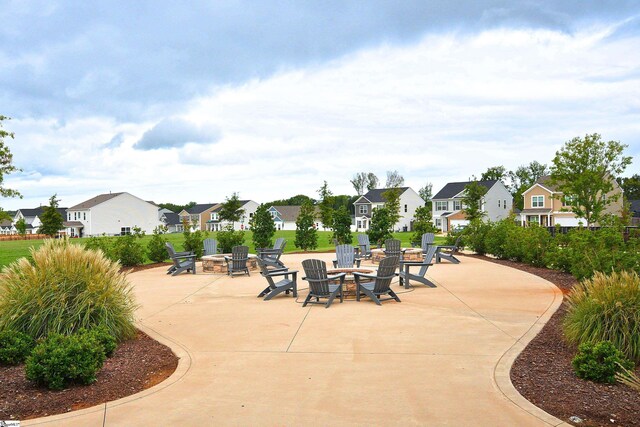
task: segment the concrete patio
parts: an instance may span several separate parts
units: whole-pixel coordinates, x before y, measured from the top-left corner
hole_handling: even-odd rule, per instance
[[[525,402],[511,385],[508,374],[512,361],[560,304],[563,295],[554,285],[534,275],[466,256],[459,265],[444,263],[433,266],[428,275],[438,288],[419,286],[407,291],[393,284],[403,303],[389,301],[378,307],[371,300],[335,302],[328,310],[321,306],[301,307],[306,291],[301,291],[297,303],[289,296],[279,296],[267,302],[255,297],[267,284],[256,271],[249,278],[207,274],[166,276],[164,268],[142,271],[129,276],[141,307],[136,314],[142,329],[174,350],[181,360],[177,371],[166,381],[139,394],[81,411],[23,422],[23,425],[106,426],[197,425],[366,425],[535,426],[562,425],[561,421]],[[282,260],[291,268],[301,270],[301,260],[313,257],[331,261],[333,254],[285,255]],[[306,288],[307,283],[299,280],[299,288]]]

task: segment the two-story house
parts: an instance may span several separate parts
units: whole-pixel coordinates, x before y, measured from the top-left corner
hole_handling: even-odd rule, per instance
[[[374,189],[359,197],[354,203],[354,224],[356,232],[365,232],[369,229],[374,209],[384,206],[386,201],[383,194],[390,189],[383,188],[381,189]],[[400,220],[392,227],[396,231],[408,231],[412,230],[412,223],[414,219],[416,209],[421,206],[425,206],[425,202],[419,195],[419,194],[409,187],[399,187],[400,195],[399,201],[400,207]]]
[[[437,193],[432,198],[432,219],[434,226],[446,232],[456,228],[466,226],[469,222],[464,213],[462,200],[465,194],[465,187],[473,181],[467,181],[465,182],[456,182],[448,183]],[[484,213],[484,219],[492,221],[497,221],[506,218],[511,213],[513,206],[513,197],[504,184],[498,180],[486,180],[484,181],[477,181],[479,185],[484,186],[487,190],[481,201],[481,209]]]
[[[240,200],[241,208],[244,212],[239,221],[233,223],[233,227],[235,231],[249,229],[249,222],[253,217],[259,205],[258,203],[252,200]],[[223,204],[218,204],[211,213],[209,220],[207,222],[207,229],[211,231],[218,231],[227,227],[229,223],[220,219],[219,213],[222,208]]]
[[[220,203],[207,203],[205,204],[197,204],[187,209],[183,209],[179,214],[181,224],[187,223],[190,224],[193,231],[197,230],[206,231],[212,231],[209,221],[210,221],[214,218],[213,214],[214,210],[220,206]]]
[[[586,225],[586,220],[577,217],[571,210],[571,206],[573,202],[571,197],[563,194],[554,186],[550,183],[550,176],[543,176],[536,181],[531,187],[524,191],[523,195],[524,201],[524,208],[521,212],[521,221],[523,225],[534,223],[544,226],[573,226]],[[623,210],[622,190],[616,181],[612,179],[613,190],[603,197],[611,198],[614,194],[618,196],[618,199],[610,204],[604,212],[608,214],[621,215]]]
[[[134,228],[138,227],[147,234],[152,233],[155,228],[161,224],[158,217],[158,207],[154,204],[139,198],[127,192],[120,192],[99,195],[67,209],[65,225],[67,234],[72,237],[108,235],[122,235],[132,233]]]
[[[41,219],[40,219],[45,210],[48,206],[39,206],[41,207],[30,209],[21,209],[17,210],[13,218],[13,222],[14,226],[20,219],[24,219],[26,226],[26,234],[37,234],[39,228],[42,224]],[[66,217],[66,212],[67,208],[55,208],[64,220]]]
[[[159,208],[158,213],[160,222],[166,227],[168,233],[174,233],[183,231],[183,225],[180,218],[179,214],[165,208]]]
[[[296,230],[296,221],[300,213],[301,205],[295,206],[271,206],[268,210],[274,221],[277,230]],[[318,231],[324,226],[320,220],[318,208],[316,206],[316,211],[315,226]]]

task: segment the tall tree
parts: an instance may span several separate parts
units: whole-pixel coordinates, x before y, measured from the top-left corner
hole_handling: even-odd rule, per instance
[[[183,210],[187,210],[197,204],[197,203],[193,201],[186,204],[187,205],[182,205],[171,203],[159,203],[158,205],[159,207],[171,210],[173,212],[178,213],[182,211]]]
[[[400,213],[400,196],[401,194],[399,188],[392,188],[382,193],[382,197],[385,201],[385,207],[387,208],[388,212],[389,219],[391,223],[392,228],[397,224],[402,216]]]
[[[220,219],[226,221],[230,222],[233,229],[234,223],[240,220],[244,214],[244,209],[242,209],[242,204],[239,199],[238,193],[234,192],[231,197],[227,197],[225,202],[221,206],[219,214]]]
[[[403,186],[404,184],[404,179],[397,170],[392,170],[394,171],[388,171],[386,172],[387,176],[385,188],[398,188]]]
[[[311,203],[315,203],[315,200],[305,195],[298,195],[285,199],[280,199],[265,203],[268,207],[275,206],[300,206],[306,201],[311,201]]]
[[[316,249],[318,244],[317,241],[318,240],[317,231],[315,227],[315,207],[309,200],[304,202],[301,206],[300,212],[296,220],[296,229],[294,245],[304,251]]]
[[[323,224],[323,228],[327,229],[331,227],[333,223],[333,216],[334,212],[333,203],[333,193],[329,190],[327,181],[325,180],[322,186],[318,191],[320,198],[318,205],[320,212],[320,218]]]
[[[2,123],[5,120],[11,120],[7,117],[0,114],[0,196],[5,197],[18,197],[22,198],[22,195],[16,190],[10,189],[3,186],[4,177],[9,174],[21,170],[13,165],[13,156],[9,149],[8,145],[5,142],[5,138],[14,138],[14,133],[4,130]]]
[[[377,176],[373,173],[369,172],[368,174],[367,172],[367,182],[366,186],[367,190],[372,190],[378,188],[379,184],[379,180]]]
[[[416,209],[413,224],[413,231],[412,242],[421,243],[422,234],[430,232],[434,234],[437,230],[432,221],[432,212],[430,207],[425,206],[421,206]]]
[[[469,221],[478,220],[482,219],[485,214],[482,208],[482,200],[488,189],[477,182],[477,181],[473,181],[466,185],[465,188],[462,200],[463,207],[462,211]]]
[[[272,239],[276,231],[276,227],[272,217],[268,210],[268,206],[262,203],[257,209],[250,221],[249,225],[250,225],[252,233],[252,238],[255,248],[267,248],[272,246]]]
[[[346,207],[342,206],[334,212],[333,219],[333,224],[332,228],[333,232],[333,238],[340,244],[352,244],[352,237],[350,228],[352,223],[351,216]]]
[[[494,166],[488,168],[481,176],[480,181],[492,180],[497,180],[504,181],[507,176],[507,172],[504,166]]]
[[[551,169],[551,185],[555,185],[563,194],[573,198],[571,210],[578,218],[584,218],[589,226],[597,222],[601,219],[606,208],[618,199],[620,195],[608,194],[614,188],[613,180],[624,171],[631,162],[632,157],[622,155],[627,145],[622,144],[618,141],[602,141],[601,136],[595,133],[582,138],[576,137],[566,143],[555,155]]]
[[[618,178],[618,182],[622,189],[627,200],[640,200],[640,174],[635,174],[630,177]]]
[[[542,164],[537,161],[533,161],[526,165],[521,165],[514,171],[509,171],[508,174],[510,182],[509,189],[514,198],[514,208],[523,209],[524,205],[523,193],[535,183],[539,178],[550,174],[549,168],[546,164]]]
[[[350,181],[354,188],[356,194],[360,196],[364,194],[365,190],[369,190],[377,188],[379,181],[376,175],[370,172],[360,172],[356,173]]]
[[[367,232],[371,242],[375,243],[380,248],[385,240],[393,237],[391,230],[394,224],[390,217],[388,208],[384,206],[375,209],[373,212],[369,229]]]
[[[424,184],[426,185],[421,188],[420,188],[418,194],[419,192],[420,197],[426,202],[424,203],[430,203],[433,195],[432,192],[432,183],[428,182],[430,183]]]
[[[59,201],[55,193],[49,200],[49,205],[45,208],[41,217],[41,225],[39,229],[39,233],[54,237],[63,227],[63,217],[58,211]]]

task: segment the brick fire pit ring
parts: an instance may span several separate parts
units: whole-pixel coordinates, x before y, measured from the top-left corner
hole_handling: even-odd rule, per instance
[[[353,273],[356,272],[367,274],[375,274],[377,270],[369,268],[340,268],[336,269],[327,270],[327,274],[331,276],[337,274],[342,273],[346,273],[343,288],[343,294],[345,299],[356,299],[356,286],[355,279]],[[339,279],[334,282],[339,284]]]

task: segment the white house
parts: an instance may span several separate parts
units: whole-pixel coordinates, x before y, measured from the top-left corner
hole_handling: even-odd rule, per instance
[[[241,208],[244,211],[242,216],[239,221],[233,223],[234,230],[245,230],[249,229],[249,222],[253,217],[259,205],[258,203],[252,200],[240,200]],[[225,228],[229,223],[220,219],[219,214],[223,204],[219,204],[210,212],[210,217],[207,221],[207,230],[218,231]]]
[[[432,197],[432,219],[434,226],[445,232],[457,227],[466,226],[469,222],[464,214],[462,200],[464,196],[465,187],[473,181],[455,182],[446,184],[436,195]],[[488,189],[481,201],[481,209],[485,214],[484,219],[492,221],[497,221],[506,218],[511,213],[513,206],[513,198],[511,194],[502,182],[498,180],[488,180],[484,181],[478,181],[478,184]]]
[[[271,206],[268,210],[274,221],[277,230],[296,230],[296,221],[300,213],[301,206]],[[318,210],[316,206],[316,215],[315,226],[318,231],[324,226],[323,225],[318,216]]]
[[[355,224],[355,231],[360,232],[366,232],[369,228],[373,212],[376,208],[384,206],[385,202],[383,194],[390,189],[374,189],[361,196],[354,202],[355,216],[354,220]],[[399,200],[400,206],[400,220],[394,225],[393,229],[397,231],[411,231],[416,209],[425,205],[425,201],[419,196],[419,194],[409,187],[401,187]]]
[[[24,219],[26,226],[26,234],[37,234],[39,229],[42,224],[41,219],[40,219],[45,210],[48,206],[41,206],[37,208],[27,209],[21,209],[17,210],[13,218],[13,224],[15,230],[15,225],[20,219]],[[57,208],[58,213],[62,216],[63,220],[66,216],[66,208]]]
[[[126,192],[110,193],[100,195],[67,209],[65,226],[68,235],[81,237],[85,236],[112,235],[121,235],[133,233],[134,227],[138,227],[148,234],[153,232],[156,227],[161,224],[158,214],[158,207],[152,203],[141,199]]]

